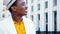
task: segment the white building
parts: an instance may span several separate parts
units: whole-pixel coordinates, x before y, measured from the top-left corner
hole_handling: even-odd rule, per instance
[[[60,24],[60,3],[59,5],[60,1],[60,0],[26,0],[26,1],[28,8],[27,12],[28,11],[27,17],[30,19],[32,19],[35,25],[36,29],[36,31],[38,31],[40,27],[40,31],[44,31],[42,32],[47,31],[51,32],[58,31],[60,32],[60,26],[59,28]],[[47,25],[47,26],[46,27],[46,25]]]
[[[60,0],[25,0],[27,1],[28,11],[27,9],[28,13],[27,16],[28,18],[33,20],[34,23],[36,28],[36,31],[38,31],[40,27],[40,31],[44,31],[43,32],[47,30],[47,31],[52,32],[56,31],[60,32]],[[3,0],[0,0],[0,18],[1,20],[1,16],[2,6],[2,2],[1,1]],[[45,26],[48,25],[47,27]]]

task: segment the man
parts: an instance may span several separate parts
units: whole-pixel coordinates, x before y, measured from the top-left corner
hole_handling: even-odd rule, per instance
[[[35,32],[35,28],[33,22],[27,18],[23,17],[23,16],[27,14],[27,10],[26,12],[27,8],[27,5],[26,7],[24,0],[13,0],[15,1],[11,0],[7,0],[3,1],[6,3],[3,4],[7,6],[7,10],[8,8],[11,13],[14,23],[14,25],[16,29],[17,34],[37,34]],[[12,1],[13,1],[13,2],[12,3]]]

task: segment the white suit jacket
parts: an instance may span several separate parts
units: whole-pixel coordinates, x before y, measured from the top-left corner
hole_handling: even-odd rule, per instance
[[[26,34],[36,34],[36,30],[32,21],[27,18],[23,18],[24,23],[26,31]]]
[[[13,21],[11,17],[7,17],[9,18],[5,18],[4,20],[0,21],[0,34],[17,34]],[[26,18],[23,18],[24,23],[26,31],[26,34],[37,34],[35,32],[35,28],[33,22],[30,20]]]

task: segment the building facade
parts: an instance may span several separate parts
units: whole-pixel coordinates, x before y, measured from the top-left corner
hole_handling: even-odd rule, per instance
[[[27,17],[33,21],[35,26],[36,31],[40,31],[41,34],[45,33],[44,34],[46,33],[51,34],[60,34],[60,0],[25,0],[27,4],[28,8],[27,12],[28,11]],[[0,21],[2,17],[1,14],[2,16],[2,3],[3,5],[2,0],[0,0]]]
[[[48,34],[56,34],[54,33],[58,34],[57,33],[59,34],[60,32],[60,26],[59,28],[60,24],[60,17],[59,19],[60,15],[59,12],[60,14],[60,3],[59,5],[60,1],[60,0],[26,0],[27,5],[28,7],[28,11],[27,9],[28,13],[27,16],[29,19],[33,19],[31,20],[33,21],[35,25],[36,31],[40,31],[41,33],[42,34],[44,33],[42,32],[47,33],[48,31]]]

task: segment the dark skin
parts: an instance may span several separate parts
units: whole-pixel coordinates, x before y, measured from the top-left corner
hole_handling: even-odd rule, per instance
[[[26,7],[24,0],[16,0],[15,4],[16,2],[16,5],[11,7],[12,12],[12,16],[13,20],[19,23],[23,20],[22,17],[23,16],[27,14],[27,10],[26,12],[27,8],[27,5]]]

